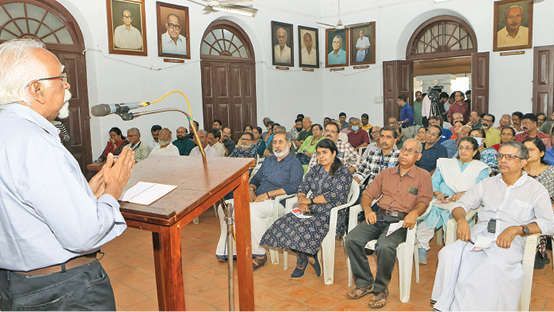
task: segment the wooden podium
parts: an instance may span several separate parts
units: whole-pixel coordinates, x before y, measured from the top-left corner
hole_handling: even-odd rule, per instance
[[[200,158],[181,156],[179,157],[154,157],[144,160],[136,165],[128,184],[127,189],[140,181],[177,185],[175,190],[148,206],[133,204],[126,202],[121,203],[121,210],[128,226],[152,232],[158,302],[160,310],[185,310],[185,296],[182,271],[181,246],[181,231],[183,227],[215,204],[227,194],[233,191],[235,212],[239,306],[239,310],[254,310],[253,275],[251,252],[248,171],[254,164],[254,159],[236,158],[208,158],[206,167]]]

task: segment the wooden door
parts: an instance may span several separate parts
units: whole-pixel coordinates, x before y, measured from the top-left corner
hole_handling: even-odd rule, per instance
[[[412,68],[413,64],[412,61],[399,60],[395,61],[383,61],[383,86],[384,90],[383,94],[384,96],[383,101],[384,123],[386,126],[388,117],[393,116],[399,118],[399,113],[400,109],[396,103],[396,99],[401,95],[407,96],[411,104],[412,101],[411,97],[413,86]]]
[[[541,112],[547,114],[547,116],[554,112],[554,45],[549,46],[535,47],[534,50],[533,85],[533,112],[537,113]]]
[[[472,53],[471,69],[472,85],[472,89],[471,110],[476,111],[480,114],[489,112],[489,52]]]
[[[222,120],[223,125],[228,126],[233,130],[233,139],[238,139],[245,125],[257,125],[256,118],[257,114],[256,109],[255,65],[252,47],[249,39],[245,32],[237,25],[228,21],[214,21],[207,29],[203,37],[201,45],[201,67],[204,128],[210,129],[214,119]]]

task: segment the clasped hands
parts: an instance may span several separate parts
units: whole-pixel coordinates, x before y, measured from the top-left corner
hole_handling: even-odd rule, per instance
[[[455,202],[459,200],[465,192],[460,192],[456,193],[449,197],[448,197],[444,194],[440,192],[439,192],[435,194],[435,198],[441,203]]]
[[[88,184],[96,198],[106,194],[112,195],[116,200],[119,199],[128,181],[133,167],[135,163],[134,152],[129,147],[125,147],[117,159],[110,153],[107,158],[105,163],[100,171],[90,180]]]
[[[501,248],[510,248],[511,244],[516,236],[519,232],[519,226],[510,226],[505,229],[496,239],[496,245]],[[471,242],[471,232],[469,224],[464,218],[457,221],[457,238],[461,240]]]

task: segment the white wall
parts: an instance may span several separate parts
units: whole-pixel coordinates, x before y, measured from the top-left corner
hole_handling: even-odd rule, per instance
[[[192,59],[184,64],[165,63],[157,56],[155,0],[146,0],[148,57],[112,55],[108,54],[105,1],[96,0],[58,0],[74,15],[84,35],[86,48],[89,100],[90,104],[122,102],[155,98],[167,90],[175,88],[184,90],[190,97],[195,118],[202,124],[202,106],[199,55],[200,40],[206,27],[216,18],[227,18],[239,24],[249,35],[254,47],[256,62],[258,123],[266,115],[288,127],[297,113],[302,112],[320,121],[324,116],[337,117],[339,110],[356,115],[367,112],[371,121],[380,124],[383,119],[382,96],[382,61],[404,59],[407,42],[415,29],[429,18],[444,14],[455,15],[467,21],[477,34],[478,51],[492,51],[493,0],[452,0],[437,4],[432,0],[342,0],[342,18],[345,24],[376,21],[376,64],[367,69],[355,70],[351,68],[335,73],[323,68],[312,72],[303,72],[297,66],[288,71],[278,71],[271,66],[271,45],[270,20],[294,23],[294,40],[297,44],[297,25],[316,26],[316,20],[336,23],[336,0],[256,0],[255,5],[259,10],[255,18],[223,15],[219,13],[203,15],[200,7],[185,0],[164,0],[168,2],[189,6]],[[516,110],[531,111],[533,54],[530,48],[524,55],[504,56],[491,52],[490,69],[490,111],[496,115]],[[116,117],[91,118],[92,153],[96,156],[104,145],[109,127],[118,126],[125,130],[133,126],[139,127],[146,140],[150,140],[149,129],[154,122],[173,129],[184,122],[179,115],[168,114],[146,117],[130,122],[123,122]],[[554,44],[554,0],[546,0],[535,4],[533,46]],[[176,96],[158,107],[173,107],[183,105]],[[320,29],[320,62],[324,63],[324,29]],[[295,43],[295,62],[298,66],[298,47]]]
[[[326,114],[340,110],[355,114],[367,111],[374,122],[381,123],[383,118],[382,98],[383,94],[382,77],[382,61],[405,59],[405,51],[410,37],[416,28],[431,17],[448,14],[462,18],[470,24],[476,33],[479,52],[490,51],[490,98],[489,108],[490,112],[497,115],[518,110],[525,112],[532,109],[532,93],[533,49],[526,50],[524,55],[502,56],[492,51],[494,0],[452,0],[440,3],[436,3],[432,0],[341,0],[344,24],[376,21],[376,63],[367,70],[358,73],[350,68],[341,74],[325,71],[323,79],[323,103]],[[546,0],[535,4],[534,11],[533,46],[554,45],[554,20],[551,15],[554,10],[554,1]],[[336,21],[336,0],[322,0],[322,19],[328,22]]]
[[[319,0],[303,0],[255,1],[259,11],[255,18],[232,16],[216,13],[204,15],[201,7],[185,0],[163,0],[169,3],[173,3],[189,7],[191,59],[184,64],[165,63],[157,56],[155,0],[146,0],[146,13],[148,56],[133,56],[108,54],[107,21],[105,1],[95,0],[57,0],[73,14],[83,33],[86,49],[87,70],[89,101],[91,106],[100,103],[116,103],[130,101],[150,100],[158,97],[164,92],[175,88],[180,89],[187,93],[192,103],[193,117],[203,125],[200,68],[200,43],[203,34],[208,25],[217,18],[224,18],[234,21],[244,29],[252,41],[256,62],[257,111],[259,123],[264,116],[270,116],[275,120],[289,126],[295,115],[300,112],[317,111],[313,116],[319,119],[323,116],[318,108],[321,102],[321,69],[311,73],[301,71],[297,68],[287,71],[275,70],[271,65],[271,43],[270,20],[294,23],[294,39],[296,43],[296,25],[315,26],[314,22],[319,14]],[[101,118],[91,117],[91,133],[93,157],[99,154],[107,139],[107,131],[114,126],[118,126],[124,131],[131,127],[139,127],[146,143],[150,141],[150,127],[157,123],[172,130],[185,122],[181,116],[171,113],[147,116],[125,123],[115,116]],[[158,108],[169,107],[184,107],[180,97],[176,96],[168,99],[166,103],[157,104]],[[295,50],[295,61],[298,65],[298,51]]]

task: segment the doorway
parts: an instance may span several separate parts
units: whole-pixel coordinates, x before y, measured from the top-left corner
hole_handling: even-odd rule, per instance
[[[233,132],[233,139],[238,139],[245,125],[257,125],[256,94],[255,57],[250,39],[241,27],[234,23],[226,20],[218,20],[210,24],[204,33],[201,45],[201,69],[204,129],[210,129],[214,120],[220,120],[226,126],[230,127]]]
[[[19,38],[32,38],[42,41],[50,51],[56,55],[65,68],[71,88],[72,95],[69,106],[70,113],[69,118],[61,121],[65,127],[69,131],[70,139],[66,146],[76,159],[84,173],[87,164],[92,162],[92,153],[90,137],[89,112],[85,57],[82,53],[85,47],[81,30],[72,15],[60,4],[53,0],[3,0],[0,6],[0,43],[9,40]]]
[[[432,87],[437,86],[443,86],[442,91],[450,94],[455,91],[461,91],[465,93],[467,90],[471,90],[471,57],[465,56],[457,57],[428,60],[419,60],[413,62],[413,92],[412,97],[418,91],[425,93]]]

